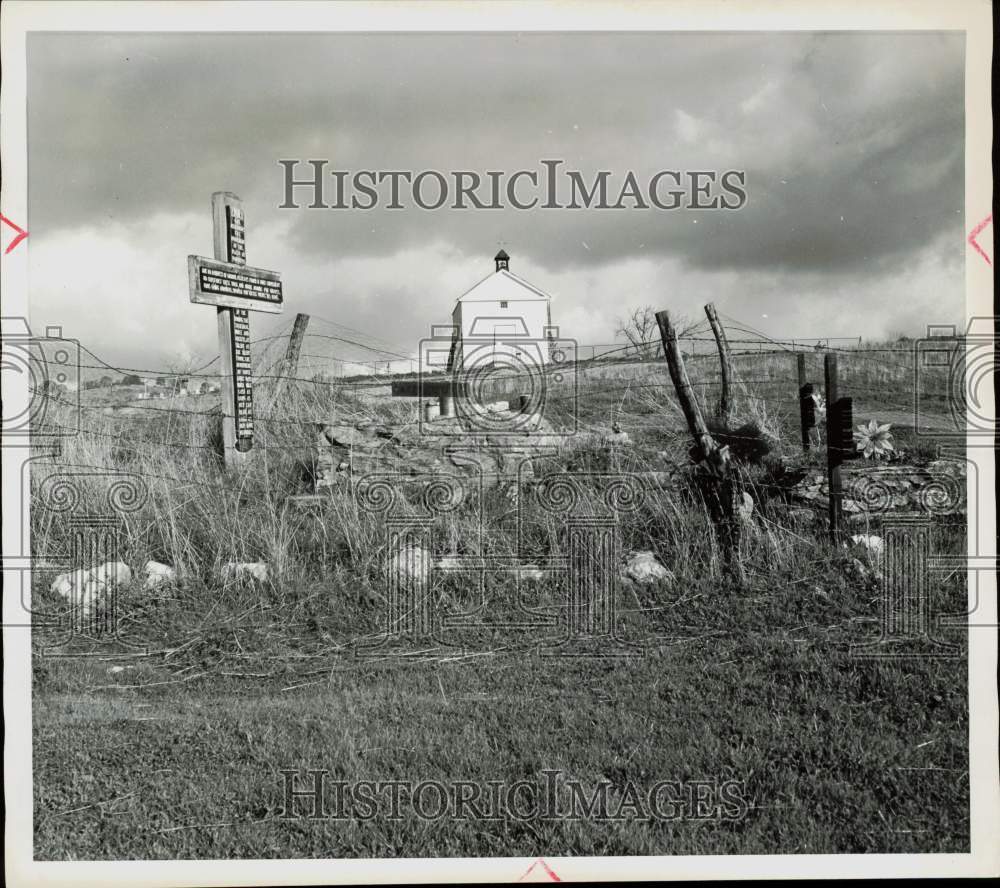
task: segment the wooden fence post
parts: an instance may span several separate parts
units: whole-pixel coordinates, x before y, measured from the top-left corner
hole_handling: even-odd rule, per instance
[[[801,440],[804,453],[808,453],[810,446],[810,431],[815,425],[815,410],[814,389],[811,383],[806,382],[805,353],[798,353],[796,357],[799,395],[800,409]]]
[[[297,377],[299,358],[303,341],[310,317],[307,313],[297,313],[284,357],[279,365],[276,383],[273,389],[272,402],[276,402],[282,393],[287,379]]]
[[[839,542],[843,492],[838,443],[836,436],[836,415],[838,396],[838,376],[837,357],[835,353],[826,353],[824,357],[825,387],[827,406],[827,453],[829,500],[828,512],[829,516],[829,529],[831,542],[835,545]]]
[[[679,346],[676,331],[670,319],[669,311],[663,310],[655,314],[670,375],[690,432],[695,442],[691,452],[696,461],[704,463],[709,471],[703,492],[709,508],[710,516],[721,532],[725,556],[731,565],[734,559],[737,573],[742,582],[743,568],[739,561],[739,520],[735,506],[737,491],[728,446],[720,447],[710,433],[703,417],[687,373]]]
[[[310,316],[304,313],[297,313],[286,351],[285,360],[289,376],[294,376],[297,371],[299,357],[301,352],[302,343],[309,322]]]
[[[728,428],[731,416],[730,386],[731,368],[729,345],[715,309],[714,304],[710,303],[705,306],[706,314],[717,344],[720,358],[721,370],[721,391],[717,414],[722,423]]]
[[[656,313],[661,339],[671,378],[690,432],[694,439],[699,459],[722,466],[728,464],[728,452],[722,452],[709,432],[694,394],[683,360],[675,330],[670,319],[669,311],[663,310]],[[722,453],[721,458],[715,455]]]

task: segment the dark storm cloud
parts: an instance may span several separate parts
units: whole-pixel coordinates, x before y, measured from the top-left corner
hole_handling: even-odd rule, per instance
[[[492,250],[500,239],[514,252],[552,269],[609,263],[633,256],[678,257],[692,266],[711,269],[755,267],[856,274],[905,262],[944,230],[954,229],[960,245],[963,199],[963,37],[957,34],[655,34],[189,35],[32,35],[29,41],[30,228],[39,237],[62,228],[141,219],[153,212],[205,212],[211,191],[227,188],[243,195],[251,220],[294,216],[290,245],[303,254],[325,257],[396,254],[400,249],[440,240],[472,253]],[[540,159],[559,158],[580,171],[611,170],[617,183],[629,168],[646,177],[660,169],[746,170],[749,204],[740,212],[642,211],[388,211],[277,210],[283,191],[279,158],[327,158],[336,170],[538,170]]]

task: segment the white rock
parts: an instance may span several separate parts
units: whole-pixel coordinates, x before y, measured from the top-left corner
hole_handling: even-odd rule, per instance
[[[884,542],[882,538],[876,535],[868,535],[860,534],[851,536],[851,542],[855,545],[865,549],[873,556],[878,557],[882,554],[884,547]]]
[[[244,563],[240,562],[228,562],[222,566],[220,573],[222,581],[226,583],[239,580],[254,579],[264,583],[268,577],[268,565],[263,562]]]
[[[487,403],[485,407],[486,412],[496,413],[510,410],[510,402],[508,401],[498,400],[498,401]]]
[[[673,575],[656,557],[651,551],[644,551],[631,554],[624,569],[627,577],[637,583],[644,584],[649,584],[661,581],[670,581],[674,579]]]
[[[750,494],[744,491],[742,494],[741,502],[737,504],[738,513],[743,520],[749,520],[753,513],[754,509],[754,502]]]
[[[142,569],[145,577],[143,585],[143,590],[152,590],[165,585],[169,585],[176,582],[176,571],[168,565],[153,561],[147,561]]]
[[[85,619],[98,609],[103,597],[102,593],[106,590],[107,585],[98,581],[91,575],[87,575],[82,587],[74,589],[70,597],[71,606],[78,609]]]
[[[518,572],[519,580],[524,581],[539,582],[545,578],[545,572],[533,564],[528,564],[520,568]]]
[[[65,598],[74,607],[79,608],[84,617],[88,617],[99,605],[109,589],[129,583],[132,577],[131,571],[123,562],[108,562],[89,569],[79,569],[73,572],[59,575],[50,586],[52,592]]]
[[[82,588],[74,591],[70,599],[73,605],[79,607],[83,617],[87,617],[109,602],[109,596],[115,588],[131,582],[133,572],[122,562],[106,562],[85,572]]]
[[[50,587],[50,591],[65,598],[70,598],[75,590],[82,590],[88,577],[88,571],[80,569],[69,573],[61,574],[54,579]]]
[[[91,569],[89,574],[99,585],[122,585],[130,583],[132,579],[132,573],[129,567],[121,561],[116,562],[107,562]]]
[[[416,545],[404,545],[399,549],[390,562],[389,568],[390,572],[397,572],[401,579],[405,581],[413,580],[430,571],[433,561],[432,553],[426,548]]]

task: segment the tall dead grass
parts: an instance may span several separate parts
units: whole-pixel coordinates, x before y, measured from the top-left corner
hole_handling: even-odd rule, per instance
[[[219,456],[219,417],[205,397],[129,413],[85,404],[79,415],[80,433],[63,437],[55,453],[39,447],[31,464],[31,530],[33,554],[55,560],[68,558],[73,544],[66,515],[115,515],[121,523],[122,558],[136,570],[148,559],[167,563],[208,595],[220,588],[220,567],[227,562],[266,561],[271,568],[270,592],[286,603],[316,583],[358,584],[379,598],[385,552],[381,518],[361,508],[347,489],[331,492],[319,510],[288,498],[311,491],[317,430],[320,422],[416,422],[416,405],[389,397],[388,385],[372,379],[334,386],[325,379],[290,381],[278,391],[267,377],[256,386],[257,437],[244,470],[227,474]],[[653,363],[603,363],[546,379],[547,417],[559,427],[576,427],[549,470],[632,475],[646,479],[647,492],[637,510],[619,515],[624,550],[652,550],[679,578],[725,580],[725,563],[705,507],[678,473],[688,463],[686,430],[664,366]],[[482,514],[471,504],[441,519],[437,537],[443,554],[477,548],[504,558],[565,554],[565,520],[526,500],[521,507],[525,539],[516,539],[513,504],[507,497],[491,495]],[[798,440],[794,357],[786,355],[737,356],[736,409],[738,421],[756,423],[771,441],[777,458]],[[758,574],[793,565],[823,542],[787,528],[770,512],[762,493],[754,517],[742,526],[740,559]],[[902,402],[912,396],[913,372],[908,353],[861,352],[841,357],[842,388],[878,392]],[[689,371],[706,413],[712,413],[718,393],[718,361],[706,355],[689,362]],[[47,428],[76,427],[74,407],[52,402],[44,417]],[[601,480],[585,481],[584,508],[598,509],[603,497]],[[488,390],[498,397],[522,392],[522,380],[507,378]],[[613,425],[630,434],[633,446],[611,446],[604,438]],[[754,467],[744,479],[750,492],[769,479]],[[108,498],[111,489],[123,493],[131,480],[138,490],[115,504]],[[818,355],[809,362],[812,379],[823,368]]]

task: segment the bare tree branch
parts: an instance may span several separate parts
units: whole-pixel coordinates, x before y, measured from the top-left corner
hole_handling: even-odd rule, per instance
[[[629,354],[633,353],[641,360],[656,360],[660,341],[655,309],[649,305],[634,309],[627,317],[617,319],[616,337],[624,338],[630,346]],[[685,316],[677,315],[674,324],[679,339],[687,338],[699,325]]]

